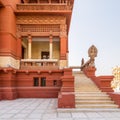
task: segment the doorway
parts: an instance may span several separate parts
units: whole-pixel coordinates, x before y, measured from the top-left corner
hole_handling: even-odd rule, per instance
[[[25,49],[22,45],[22,59],[26,58],[25,57]]]
[[[41,54],[41,59],[49,59],[49,52],[45,51],[42,51]]]

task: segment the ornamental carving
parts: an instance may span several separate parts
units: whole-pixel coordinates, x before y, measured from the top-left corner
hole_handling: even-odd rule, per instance
[[[19,25],[17,25],[16,37],[19,38],[21,37],[21,26]]]
[[[17,27],[18,31],[25,32],[51,32],[49,31],[56,32],[60,32],[60,25],[56,25],[52,24],[54,25],[50,24],[44,25],[43,24],[39,25],[35,25],[31,24],[32,25],[17,25]]]
[[[39,15],[34,16],[30,15],[32,16],[17,16],[17,24],[65,24],[66,22],[66,17],[62,16],[37,16]]]
[[[95,57],[97,57],[98,50],[97,49],[93,44],[88,50],[88,54],[91,60],[92,58],[94,60]]]
[[[20,11],[27,11],[25,10],[29,11],[33,10],[31,11],[46,11],[44,10],[52,11],[56,11],[54,10],[58,11],[62,10],[66,11],[67,10],[72,11],[72,5],[65,5],[67,4],[63,5],[64,4],[57,5],[53,4],[55,5],[50,4],[49,6],[49,4],[47,5],[43,4],[45,5],[39,5],[41,4],[35,5],[31,4],[33,5],[27,4],[23,4],[25,5],[19,4],[17,6],[17,10]]]
[[[61,24],[60,27],[60,37],[66,37],[67,35],[67,25],[65,24]]]

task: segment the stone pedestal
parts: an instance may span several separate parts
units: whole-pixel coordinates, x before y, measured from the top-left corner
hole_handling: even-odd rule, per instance
[[[62,85],[61,90],[58,96],[58,108],[75,108],[75,102],[74,87],[74,77],[72,75],[72,69],[65,69],[64,72],[64,76],[60,79],[62,79]]]
[[[88,67],[83,69],[83,71],[87,77],[91,78],[91,77],[95,76],[95,74],[96,68],[91,66]]]

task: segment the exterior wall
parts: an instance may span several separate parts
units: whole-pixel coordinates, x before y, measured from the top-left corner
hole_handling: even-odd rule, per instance
[[[58,42],[47,40],[53,44],[53,58],[56,59],[56,58],[60,60],[60,64],[64,67],[67,66],[67,56],[68,48],[67,44],[68,44],[67,38],[72,10],[72,5],[70,0],[69,3],[49,4],[43,5],[39,4],[35,5],[23,4],[16,4],[21,2],[21,0],[1,0],[2,6],[5,6],[0,8],[0,99],[12,99],[21,98],[46,97],[44,98],[53,97],[58,97],[58,94],[60,94],[59,107],[75,107],[75,98],[73,93],[74,91],[74,77],[72,77],[72,73],[68,71],[69,75],[66,75],[66,70],[58,70],[58,68],[55,70],[46,69],[48,70],[39,70],[19,69],[19,65],[21,57],[21,52],[22,44],[26,48],[26,52],[25,57],[27,57],[27,52],[31,53],[31,41],[32,43],[32,51],[33,55],[32,58],[37,58],[42,55],[39,55],[39,51],[44,50],[49,51],[49,43],[45,44],[41,42],[39,44],[33,41],[33,43],[31,38],[35,36],[40,37],[45,37],[52,38],[57,37],[61,39],[57,41]],[[44,88],[39,82],[39,86],[34,86],[34,77],[42,78],[40,77],[46,77],[46,85]],[[25,36],[29,37],[28,41],[26,42],[21,38]],[[69,103],[64,102],[64,100],[68,100],[68,98],[71,99]],[[31,54],[29,53],[29,58],[31,58]],[[67,96],[63,94],[68,92]],[[28,43],[29,42],[29,52],[28,49]],[[54,85],[54,79],[56,82]]]
[[[5,68],[0,70],[0,99],[15,99],[20,97],[21,98],[35,98],[33,97],[42,98],[57,98],[62,84],[61,80],[61,76],[63,76],[63,70],[49,71],[37,71],[21,70],[17,70],[10,68]],[[39,77],[37,78],[46,77],[46,86],[41,86],[41,83],[39,83],[39,86],[34,86],[34,77]],[[54,80],[56,80],[56,84],[54,84]]]
[[[61,84],[60,80],[62,75],[63,75],[62,71],[58,70],[59,71],[51,71],[49,74],[49,71],[33,71],[25,70],[23,71],[18,71],[16,75],[17,82],[16,85],[18,87],[33,87],[34,85],[34,78],[36,77],[40,78],[42,77],[46,77],[46,87],[54,87],[53,81],[56,80],[57,80],[57,85],[55,86],[60,87],[61,85]],[[41,87],[40,83],[41,84],[40,82],[38,87]]]
[[[0,44],[1,42],[0,47],[0,57],[2,61],[4,60],[9,61],[9,65],[14,67],[17,68],[20,66],[17,64],[16,65],[16,60],[20,58],[20,57],[17,51],[17,43],[18,43],[16,35],[16,18],[14,12],[15,6],[18,1],[19,3],[19,0],[13,1],[15,0],[7,1],[9,0],[4,1],[2,0],[4,4],[5,7],[0,8]],[[2,62],[1,67],[6,67],[6,62]],[[13,61],[15,61],[15,62],[13,66]],[[6,58],[7,56],[7,60]]]

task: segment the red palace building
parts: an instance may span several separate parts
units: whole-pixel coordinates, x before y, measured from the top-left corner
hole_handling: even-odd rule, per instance
[[[68,36],[74,0],[0,0],[0,100],[9,99],[9,100],[13,99],[22,98],[58,98],[58,107],[64,107],[75,108],[74,82],[74,77],[72,74],[72,68],[68,68]],[[101,77],[96,77],[94,73],[95,73],[95,67],[87,67],[83,65],[82,69],[87,76],[91,78],[97,83],[96,80],[100,80],[101,83],[104,82],[104,84],[99,84],[98,86],[105,91],[111,91],[110,86],[107,86],[110,82],[113,77],[105,76]],[[110,77],[109,82],[107,81]],[[105,87],[109,87],[106,89]]]

